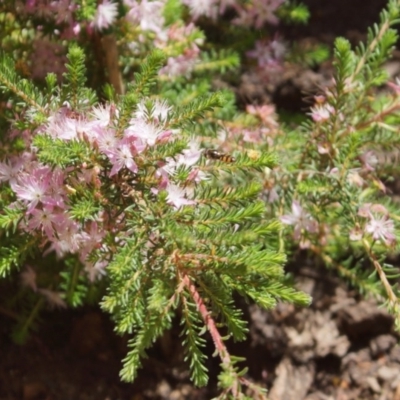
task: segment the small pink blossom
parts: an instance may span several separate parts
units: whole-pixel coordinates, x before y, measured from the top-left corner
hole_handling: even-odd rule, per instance
[[[260,106],[254,105],[247,105],[246,108],[246,112],[259,118],[260,118],[263,123],[270,127],[277,127],[278,123],[276,119],[275,108],[273,105],[269,105],[265,104]]]
[[[46,125],[42,133],[44,133],[56,139],[71,140],[78,139],[79,134],[88,130],[90,126],[86,120],[79,116],[74,115],[70,108],[67,106],[65,106],[60,109],[53,115],[49,117],[47,127]]]
[[[263,198],[269,203],[273,203],[278,200],[279,200],[279,196],[274,186],[269,188],[266,188],[263,193]]]
[[[164,27],[165,21],[163,14],[165,5],[165,0],[157,0],[153,1],[145,0],[140,1],[134,0],[123,0],[124,5],[129,9],[126,16],[127,21],[135,26],[139,25],[142,31],[151,31],[155,33],[158,39],[164,41],[168,38]]]
[[[358,241],[362,239],[363,234],[362,230],[358,224],[350,231],[349,236],[350,240],[354,241]]]
[[[174,57],[169,57],[166,64],[160,71],[160,75],[167,75],[169,78],[182,76],[186,77],[190,76],[199,60],[200,51],[197,46],[192,46],[192,48],[186,49],[184,53]]]
[[[78,223],[72,220],[68,214],[64,213],[60,213],[56,215],[56,225],[57,237],[52,238],[50,247],[45,251],[45,254],[55,251],[58,258],[62,258],[66,253],[76,253],[80,248],[82,244],[82,238],[83,240],[82,232]]]
[[[67,306],[66,302],[63,300],[60,293],[47,289],[41,288],[37,290],[46,299],[50,308],[66,308]]]
[[[364,218],[368,218],[371,214],[371,203],[366,203],[359,207],[359,209],[357,215],[362,217]]]
[[[34,291],[35,293],[37,290],[37,285],[36,280],[37,282],[37,276],[35,271],[32,267],[28,266],[27,265],[23,272],[20,273],[21,283],[23,287],[28,287]]]
[[[360,175],[358,171],[360,170],[356,169],[352,169],[348,171],[347,180],[349,184],[359,187],[362,187],[364,184],[364,180]]]
[[[259,67],[262,68],[276,68],[280,67],[283,61],[286,51],[286,47],[279,39],[275,39],[269,42],[257,41],[255,49],[247,52],[246,54],[248,57],[256,59]]]
[[[202,152],[202,150],[200,150],[198,142],[197,142],[193,140],[189,143],[189,148],[183,150],[181,155],[179,155],[178,160],[178,165],[184,165],[188,167],[192,166],[198,162],[201,156]]]
[[[103,0],[102,4],[99,4],[95,15],[93,23],[96,29],[101,30],[109,28],[115,21],[118,15],[118,4],[112,2],[108,0]]]
[[[199,169],[196,168],[191,170],[188,176],[187,181],[196,183],[197,184],[201,182],[209,179],[209,175],[208,175],[203,171]]]
[[[197,203],[193,200],[187,199],[187,194],[188,196],[187,190],[176,185],[171,183],[167,186],[166,190],[168,194],[167,199],[167,203],[174,206],[175,209],[178,209],[185,205],[193,205]]]
[[[365,229],[365,233],[371,234],[374,240],[381,240],[386,244],[390,245],[394,243],[396,239],[395,234],[394,223],[389,217],[385,215],[378,217],[371,215],[370,221],[366,224]]]
[[[98,260],[96,263],[84,262],[85,266],[85,271],[88,275],[88,278],[90,282],[95,282],[96,280],[100,280],[103,276],[107,275],[106,267],[108,266],[108,262],[104,260]]]
[[[115,135],[115,131],[111,129],[107,129],[98,127],[95,127],[91,132],[92,137],[96,142],[101,152],[110,157],[113,153],[117,147],[118,140]]]
[[[365,218],[371,218],[374,212],[375,213],[376,213],[384,215],[389,215],[389,212],[386,207],[381,204],[364,203],[358,210],[358,215]]]
[[[317,146],[318,153],[322,155],[325,154],[329,154],[330,149],[330,145],[326,142],[322,142],[324,143],[319,143]]]
[[[102,127],[106,128],[110,123],[113,112],[113,110],[114,106],[110,104],[105,104],[107,105],[98,105],[92,108],[91,112],[91,116],[92,116],[94,122]]]
[[[112,169],[110,173],[110,177],[116,174],[124,167],[135,173],[138,171],[138,167],[134,161],[131,146],[125,142],[127,140],[122,140],[120,145],[112,152],[111,152],[109,156],[110,160],[113,165]]]
[[[398,78],[396,78],[395,83],[391,82],[388,82],[387,84],[390,88],[394,90],[397,95],[400,94],[400,79]]]
[[[42,230],[47,236],[49,240],[54,237],[54,228],[53,224],[55,223],[57,219],[52,207],[43,207],[43,209],[34,209],[31,213],[31,217],[28,222],[27,227],[30,231],[37,230]]]
[[[208,17],[212,19],[216,19],[218,15],[218,2],[215,0],[183,0],[182,3],[188,6],[190,14],[195,20],[203,16]]]
[[[126,129],[125,134],[126,137],[129,138],[141,139],[143,142],[149,146],[154,146],[159,138],[165,131],[163,127],[158,125],[154,123],[150,123],[140,119],[136,119],[131,121],[131,125]]]
[[[30,214],[39,203],[50,205],[54,204],[54,200],[49,194],[51,178],[51,171],[46,168],[38,168],[30,174],[25,173],[21,175],[16,183],[11,187],[16,194],[18,199],[25,203],[28,208],[26,213]]]
[[[246,6],[239,10],[239,17],[234,21],[238,24],[246,26],[253,26],[256,28],[262,28],[263,25],[267,23],[274,25],[278,23],[278,19],[275,13],[278,8],[286,1],[284,0],[252,0],[254,1],[245,4]]]
[[[281,222],[285,224],[294,226],[294,236],[295,240],[299,240],[302,236],[302,232],[305,231],[311,233],[315,233],[318,228],[318,223],[313,219],[309,213],[306,213],[297,200],[292,201],[292,214],[284,215],[280,217]]]
[[[87,236],[83,236],[82,239],[80,254],[81,259],[84,260],[89,253],[96,249],[101,247],[102,240],[106,234],[101,225],[94,221],[90,223],[89,229],[87,229]]]
[[[366,152],[360,156],[360,158],[363,164],[365,169],[368,171],[374,171],[378,163],[378,159],[376,155],[373,151],[368,151]]]
[[[311,112],[310,114],[312,118],[315,122],[323,122],[329,119],[331,115],[335,114],[335,110],[331,105],[327,104],[323,105],[317,104],[317,105],[311,108]]]
[[[6,162],[0,162],[0,182],[8,181],[11,184],[15,184],[17,180],[17,177],[23,167],[24,161],[24,159],[19,157],[13,157],[12,159],[6,160],[4,161]]]

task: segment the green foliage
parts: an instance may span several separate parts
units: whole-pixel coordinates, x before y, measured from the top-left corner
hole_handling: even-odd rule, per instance
[[[177,22],[179,22],[182,17],[184,9],[183,5],[180,1],[176,0],[168,0],[166,3],[163,14],[167,26]]]
[[[203,322],[199,316],[196,309],[196,304],[185,296],[182,299],[182,319],[181,323],[183,327],[182,333],[183,341],[182,343],[185,349],[187,356],[185,361],[189,360],[189,362],[192,378],[196,385],[201,386],[205,386],[208,381],[208,372],[205,366],[206,356],[204,353],[204,349],[206,342],[203,337],[204,333]]]
[[[278,12],[278,16],[283,20],[287,22],[299,23],[306,24],[310,18],[310,14],[308,8],[304,4],[293,1],[286,1],[283,6],[279,8]]]
[[[65,294],[65,299],[68,305],[75,308],[81,306],[85,304],[86,297],[88,290],[87,280],[82,273],[82,267],[80,262],[74,258],[72,258],[67,260],[65,264],[66,267],[64,271],[60,273],[60,277],[61,281],[59,285],[59,289]]]
[[[222,74],[229,70],[233,69],[238,67],[240,63],[239,57],[237,53],[224,49],[217,52],[218,51],[213,50],[208,53],[204,52],[202,55],[202,59],[200,63],[196,67],[196,72],[203,72],[205,71],[209,73],[216,71]]]
[[[84,106],[87,107],[95,102],[96,98],[95,92],[85,86],[86,79],[85,54],[81,48],[74,44],[71,45],[67,57],[69,62],[66,66],[68,71],[64,75],[66,82],[63,86],[60,100],[63,104],[67,99],[73,109],[80,109]]]
[[[41,162],[49,164],[54,167],[57,166],[61,168],[65,168],[68,165],[85,162],[91,162],[89,147],[81,141],[73,140],[66,142],[60,139],[54,139],[46,135],[38,135],[33,138],[33,143],[39,150],[39,158]]]
[[[84,21],[88,20],[92,20],[96,12],[97,6],[97,0],[79,0],[75,2],[77,5],[77,13],[78,21],[80,20]]]
[[[28,257],[34,254],[34,241],[30,241],[28,237],[19,235],[8,238],[3,237],[1,242],[0,249],[0,277],[4,278],[5,277],[11,274],[11,272],[18,269],[25,261]]]
[[[21,77],[17,75],[14,61],[7,55],[3,53],[0,56],[1,61],[0,64],[0,88],[3,92],[10,93],[17,101],[17,105],[32,107],[37,112],[39,116],[44,112],[45,100],[42,95],[32,82],[26,79],[21,79]]]
[[[309,43],[305,44],[301,43],[301,44],[294,43],[287,58],[287,60],[296,64],[312,67],[319,65],[328,59],[330,55],[330,50],[327,45],[317,44],[313,45]]]
[[[19,222],[23,216],[23,212],[21,210],[4,207],[2,211],[3,212],[0,216],[0,228],[4,230],[7,233],[12,230],[12,233],[15,233]]]
[[[156,84],[158,71],[159,71],[165,60],[165,56],[164,53],[158,50],[154,50],[146,59],[142,65],[141,63],[141,68],[140,73],[135,74],[135,81],[132,86],[132,90],[136,93],[145,96],[149,94],[152,87]]]
[[[285,137],[281,137],[276,147],[284,149],[280,154],[283,168],[278,174],[277,180],[285,179],[286,184],[283,188],[282,203],[290,198],[297,201],[305,210],[301,217],[318,224],[319,230],[314,234],[304,226],[296,240],[306,244],[310,257],[318,262],[322,260],[326,268],[331,268],[366,295],[376,297],[380,302],[387,301],[387,309],[398,319],[399,294],[397,285],[392,285],[398,274],[398,269],[388,264],[387,257],[398,252],[398,208],[384,192],[384,185],[380,180],[384,176],[388,177],[393,169],[390,163],[369,164],[368,156],[387,151],[392,146],[397,147],[398,136],[391,123],[397,118],[399,105],[397,97],[377,93],[376,88],[388,80],[383,65],[390,55],[397,40],[397,31],[391,27],[398,22],[400,9],[398,1],[389,1],[388,8],[381,13],[380,20],[368,33],[367,41],[353,50],[348,40],[339,37],[335,42],[334,59],[335,72],[334,84],[323,92],[323,96],[313,109],[314,122],[304,122],[301,130],[291,130]],[[326,114],[319,114],[323,110]]]

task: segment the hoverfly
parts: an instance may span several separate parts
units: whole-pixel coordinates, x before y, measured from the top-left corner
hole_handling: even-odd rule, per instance
[[[205,157],[212,160],[216,160],[227,163],[231,163],[235,162],[235,158],[232,156],[226,153],[221,152],[213,149],[207,149],[204,153]]]

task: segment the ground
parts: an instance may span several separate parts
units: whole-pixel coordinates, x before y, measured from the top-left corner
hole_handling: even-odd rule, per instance
[[[322,266],[310,265],[300,252],[297,263],[289,267],[295,279],[297,287],[312,295],[314,303],[308,308],[297,308],[282,303],[274,311],[264,311],[250,304],[238,302],[249,322],[250,335],[245,343],[228,343],[231,353],[245,357],[249,369],[248,378],[269,389],[269,400],[400,400],[400,348],[397,344],[399,336],[394,330],[393,319],[373,302],[364,298]],[[207,347],[210,382],[206,388],[195,388],[191,383],[178,338],[179,329],[177,325],[152,348],[134,385],[121,383],[118,375],[126,349],[126,338],[117,337],[113,332],[111,321],[96,308],[85,308],[78,311],[68,310],[49,311],[25,345],[17,345],[10,339],[10,328],[14,323],[13,316],[0,308],[0,400],[114,400],[177,399],[209,400],[217,394],[216,379],[219,369],[211,344]],[[312,16],[310,23],[302,27],[281,27],[286,40],[321,42],[331,46],[336,35],[343,35],[356,42],[364,37],[367,27],[378,20],[378,13],[387,1],[369,0],[334,0],[327,2],[319,0],[303,1],[309,5]],[[316,69],[289,72],[271,87],[260,89],[255,77],[245,70],[237,89],[238,99],[274,101],[283,109],[302,111],[309,105],[302,100],[304,93],[310,94],[329,77],[331,67],[328,63]],[[399,71],[399,64],[395,62],[390,65],[391,71]]]

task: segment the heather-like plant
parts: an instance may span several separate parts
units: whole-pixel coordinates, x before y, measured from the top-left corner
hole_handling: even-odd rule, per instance
[[[398,203],[392,198],[391,183],[399,174],[398,154],[400,144],[398,130],[400,103],[399,92],[399,82],[390,82],[382,89],[389,79],[384,66],[398,38],[397,31],[391,27],[398,22],[400,5],[398,1],[390,0],[387,9],[381,13],[380,22],[369,31],[366,43],[353,50],[347,40],[340,38],[335,42],[335,73],[331,85],[315,98],[315,104],[310,111],[308,120],[300,127],[293,129],[277,125],[272,106],[247,107],[254,118],[243,124],[243,118],[231,124],[224,146],[226,151],[232,151],[235,143],[252,148],[251,153],[256,160],[259,151],[276,150],[279,156],[279,165],[271,170],[265,170],[263,179],[264,197],[269,204],[267,218],[279,216],[286,229],[281,234],[281,246],[295,257],[299,248],[307,251],[308,258],[316,265],[323,265],[334,270],[366,295],[376,297],[393,314],[398,329],[400,325],[399,291],[397,282],[399,275],[398,269],[390,261],[398,252],[400,217]]]
[[[174,317],[181,321],[183,343],[194,383],[202,386],[208,381],[204,355],[205,331],[210,335],[221,362],[221,398],[244,398],[241,386],[246,385],[251,399],[264,393],[249,381],[225,345],[226,337],[243,341],[247,331],[246,324],[233,299],[237,294],[269,310],[280,300],[306,306],[310,298],[295,290],[285,277],[283,264],[301,248],[315,264],[331,267],[365,294],[377,297],[399,321],[398,270],[388,262],[398,251],[398,208],[390,196],[390,180],[400,170],[387,153],[398,147],[399,83],[390,83],[390,90],[376,90],[388,81],[383,67],[398,37],[392,26],[399,21],[400,0],[390,0],[378,23],[369,33],[367,42],[353,51],[345,38],[335,41],[335,75],[330,86],[318,97],[304,125],[290,128],[278,122],[273,105],[248,106],[245,113],[236,112],[230,92],[211,93],[211,71],[222,71],[238,64],[236,56],[213,49],[203,56],[198,46],[205,37],[195,25],[185,24],[173,11],[183,6],[172,2],[123,2],[130,10],[112,35],[99,34],[116,20],[119,11],[113,2],[83,2],[60,13],[49,13],[50,8],[71,3],[36,1],[12,4],[14,8],[30,6],[32,15],[23,15],[28,25],[23,35],[10,35],[0,62],[0,84],[3,94],[0,139],[0,277],[21,277],[23,287],[30,289],[28,315],[22,313],[14,338],[22,342],[44,305],[76,307],[96,300],[112,317],[117,333],[131,336],[120,378],[132,382],[148,347],[170,327]],[[70,45],[67,64],[58,61],[55,73],[23,80],[17,72],[25,70],[8,55],[21,56],[39,39],[61,47],[78,35],[81,46]],[[268,55],[261,44],[250,54],[262,67],[274,66],[281,47],[270,43]],[[259,17],[273,23],[271,14],[256,15],[247,2],[241,17],[259,25]],[[109,86],[96,85],[101,65],[107,66]],[[108,48],[103,65],[88,40]],[[195,18],[215,11],[216,3],[204,12],[185,3]],[[22,22],[3,19],[4,25],[21,33]],[[44,21],[42,37],[34,28],[36,21]],[[153,51],[144,61],[142,55],[157,46],[164,51]],[[194,58],[174,63],[183,53]],[[116,62],[119,48],[122,73]],[[283,4],[281,15],[291,10]],[[201,78],[192,74],[195,70],[203,72]]]
[[[61,87],[56,86],[56,75],[47,75],[47,91],[40,91],[28,81],[19,79],[9,58],[3,57],[0,73],[1,85],[23,109],[3,145],[0,173],[3,211],[0,216],[2,231],[0,272],[3,277],[26,264],[22,282],[54,304],[76,306],[87,300],[87,288],[104,276],[107,289],[100,306],[112,315],[117,333],[133,335],[121,374],[122,380],[133,381],[147,348],[171,326],[172,317],[176,314],[181,318],[183,341],[194,382],[202,386],[208,381],[204,360],[204,328],[211,335],[222,366],[220,381],[224,393],[239,397],[241,385],[247,382],[226,347],[217,323],[223,325],[235,340],[244,340],[247,329],[240,310],[234,305],[233,294],[238,293],[267,308],[273,307],[279,299],[305,305],[310,299],[286,284],[282,267],[286,256],[278,250],[277,233],[280,225],[277,219],[264,220],[265,204],[259,197],[261,187],[257,182],[223,187],[219,182],[223,179],[245,177],[247,171],[274,167],[277,158],[271,153],[265,153],[256,160],[239,154],[234,163],[207,159],[192,129],[197,120],[223,102],[221,95],[215,94],[182,107],[173,107],[151,94],[162,59],[157,52],[148,58],[134,82],[118,100],[99,103],[94,92],[85,87],[84,55],[80,49],[74,46],[69,50],[67,70]],[[54,252],[60,261],[60,269],[46,270],[47,288],[40,285],[41,266]]]

